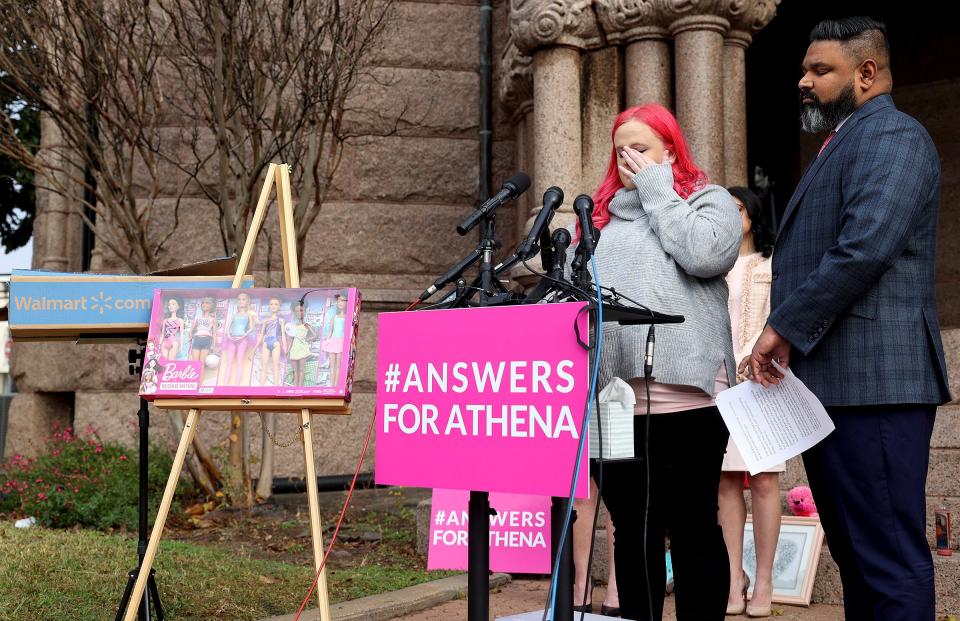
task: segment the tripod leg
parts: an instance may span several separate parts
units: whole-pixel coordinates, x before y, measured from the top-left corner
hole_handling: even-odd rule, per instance
[[[139,602],[143,596],[151,573],[152,564],[155,557],[164,525],[169,512],[188,450],[196,434],[199,413],[198,409],[191,409],[188,415],[163,496],[159,508],[157,516],[139,572],[130,601]],[[133,621],[137,615],[138,607],[128,605],[124,621]]]
[[[305,470],[315,565],[315,571],[319,569],[324,555],[321,523],[312,438],[312,433],[310,427],[311,418],[309,410],[303,409],[300,413],[305,463]],[[320,617],[320,621],[331,621],[326,576],[327,572],[325,566],[317,583],[317,591]]]
[[[130,596],[137,576],[137,571],[136,570],[128,572],[128,580],[124,592],[122,596],[120,605],[118,609],[115,621],[122,621],[122,618],[130,600]]]
[[[150,598],[153,602],[157,621],[164,621],[164,614],[155,577],[155,571],[151,569],[148,584]]]

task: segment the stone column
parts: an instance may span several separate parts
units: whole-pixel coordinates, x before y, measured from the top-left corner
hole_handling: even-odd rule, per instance
[[[737,185],[742,186],[747,185],[746,86],[745,51],[751,41],[750,34],[740,31],[731,31],[724,40],[723,53],[723,123],[725,183],[729,186]]]
[[[668,18],[670,12],[652,0],[595,0],[594,6],[608,45],[624,45],[625,107],[656,101],[670,108],[672,102],[672,67],[669,43]]]
[[[624,70],[626,85],[626,96],[625,107],[633,106],[651,102],[657,102],[669,108],[672,107],[672,67],[668,32],[664,29],[652,27],[637,38],[628,43],[625,50]]]
[[[688,15],[680,18],[673,22],[670,29],[675,41],[675,57],[676,107],[677,117],[687,139],[693,159],[707,174],[711,183],[725,184],[723,96],[723,54],[724,34],[729,28],[729,23],[725,18],[714,15]]]
[[[514,161],[515,169],[526,172],[532,179],[536,179],[533,160],[533,85],[532,58],[520,52],[511,37],[506,44],[500,61],[499,90],[499,98],[501,106],[514,130]],[[516,223],[515,235],[518,240],[526,235],[528,217],[533,205],[532,192],[527,190],[516,202]]]
[[[49,190],[38,190],[38,194],[45,194],[44,200],[38,202],[43,208],[43,218],[44,226],[37,231],[44,237],[43,244],[44,252],[37,267],[48,270],[61,271],[69,270],[69,260],[67,254],[67,233],[68,217],[71,211],[68,199],[62,195]],[[46,115],[41,115],[41,141],[42,157],[56,167],[63,168],[65,155],[59,130],[53,121]],[[46,182],[54,187],[67,187],[63,172],[54,171],[47,174],[54,178]]]
[[[775,15],[780,0],[752,0],[748,2],[727,3],[724,15],[730,22],[730,30],[725,36],[723,50],[723,83],[724,159],[725,181],[727,185],[748,185],[746,119],[746,85],[745,52],[752,40],[752,34],[766,26]]]
[[[533,179],[537,178],[533,158],[534,154],[533,141],[533,108],[532,101],[528,101],[522,108],[517,111],[514,123],[515,132],[514,155],[516,169],[527,173]],[[526,234],[528,225],[527,220],[533,208],[532,192],[528,191],[517,200],[516,211],[516,223],[515,238],[522,239]]]
[[[581,178],[582,152],[580,78],[580,51],[563,45],[539,50],[534,55],[534,102],[533,121],[534,167],[536,174],[532,188],[534,205],[531,214],[531,221],[540,209],[540,199],[547,188],[554,185],[561,187],[567,196],[575,196],[583,191]],[[565,201],[554,217],[555,226],[563,226],[573,221],[572,201]]]
[[[588,52],[583,57],[581,88],[583,104],[582,117],[582,192],[592,195],[603,178],[607,168],[612,147],[611,132],[613,121],[622,109],[620,96],[623,74],[619,50],[615,47],[608,47]],[[576,195],[571,195],[566,197],[571,204]]]
[[[511,0],[509,18],[512,37],[520,53],[533,56],[533,133],[534,153],[533,206],[528,224],[532,223],[539,209],[543,192],[550,186],[556,185],[562,188],[568,197],[587,191],[582,182],[581,50],[595,49],[604,43],[592,5],[594,0]],[[566,201],[555,216],[553,226],[563,226],[573,222],[572,201]]]

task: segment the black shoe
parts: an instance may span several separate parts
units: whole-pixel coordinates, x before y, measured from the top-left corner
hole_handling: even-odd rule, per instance
[[[621,617],[620,607],[609,607],[605,605],[601,605],[600,614],[607,617]]]
[[[588,603],[579,606],[573,605],[573,612],[578,613],[584,612],[587,613],[592,613],[592,604]]]

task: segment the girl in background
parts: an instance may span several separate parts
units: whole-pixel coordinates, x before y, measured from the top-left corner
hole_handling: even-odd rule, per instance
[[[783,463],[750,477],[753,533],[756,553],[755,585],[749,605],[746,600],[749,587],[749,579],[742,566],[743,543],[746,509],[743,491],[747,468],[735,444],[729,441],[723,463],[719,491],[719,515],[730,563],[730,583],[726,613],[730,615],[746,613],[749,617],[766,617],[771,615],[772,591],[772,568],[780,530],[781,502],[779,488],[779,473],[786,469]],[[770,312],[771,256],[773,249],[773,236],[759,198],[747,188],[733,186],[729,191],[737,204],[741,220],[742,239],[736,264],[726,277],[729,289],[728,310],[731,320],[733,345],[737,361],[749,356]]]

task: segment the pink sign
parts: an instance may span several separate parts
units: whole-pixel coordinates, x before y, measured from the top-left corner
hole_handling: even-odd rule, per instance
[[[351,396],[360,303],[358,289],[173,289],[155,290],[139,394],[148,400],[166,397],[269,397],[292,398],[341,397],[349,401]]]
[[[550,574],[550,497],[496,493],[490,493],[490,505],[497,513],[490,516],[490,570],[511,573]],[[468,526],[468,511],[469,491],[436,489],[433,491],[428,561],[428,570],[440,569],[467,570]]]
[[[584,339],[588,334],[588,318],[584,303],[538,305],[379,314],[376,464],[377,483],[425,487],[556,496],[569,495],[588,389],[588,351],[579,344],[573,325]],[[582,452],[576,497],[587,497],[587,451]]]

